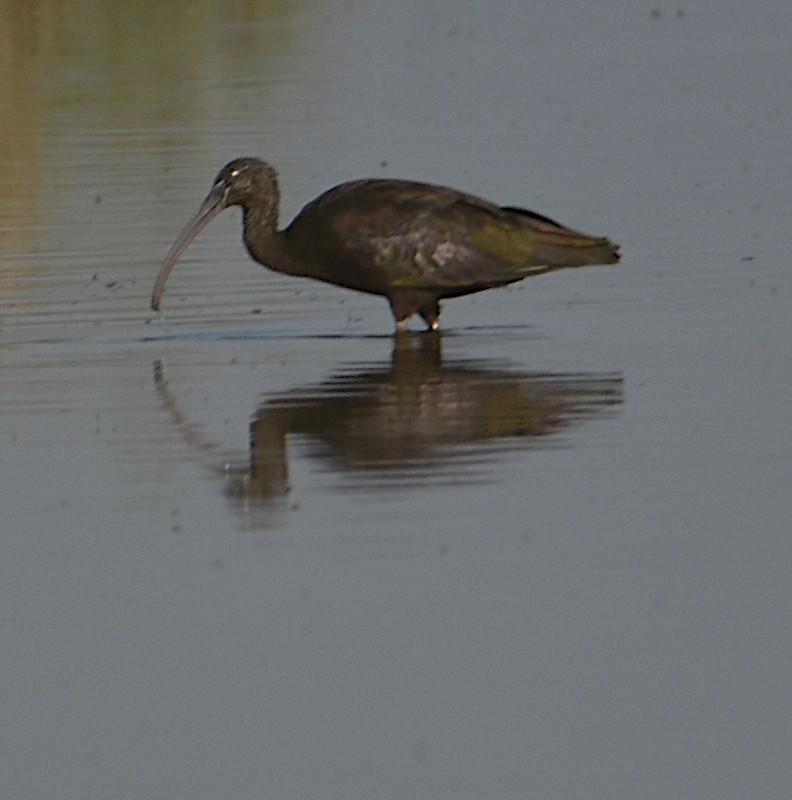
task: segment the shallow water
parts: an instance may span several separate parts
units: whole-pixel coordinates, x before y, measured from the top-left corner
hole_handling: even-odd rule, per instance
[[[277,3],[68,4],[0,2],[0,152],[4,177],[0,203],[0,381],[2,770],[4,791],[13,798],[566,798],[786,798],[789,784],[792,515],[789,223],[792,92],[787,76],[792,10],[784,1],[763,0],[741,10],[587,2],[525,4],[503,0],[493,4]],[[160,316],[147,309],[160,259],[224,162],[242,153],[265,157],[280,169],[284,220],[333,183],[367,174],[423,179],[531,208],[622,244],[622,265],[560,273],[444,304],[441,335],[391,336],[391,314],[382,300],[266,272],[246,259],[235,212],[223,214],[194,242],[170,278]]]

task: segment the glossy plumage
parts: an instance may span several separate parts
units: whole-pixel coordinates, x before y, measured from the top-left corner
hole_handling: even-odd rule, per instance
[[[199,210],[183,229],[161,267],[152,296],[152,308],[157,310],[167,277],[182,252],[203,227],[223,209],[234,204],[243,207],[244,242],[252,258],[277,272],[310,278],[387,298],[399,328],[417,312],[432,330],[437,327],[440,300],[505,285],[535,275],[566,267],[615,263],[619,258],[618,248],[607,239],[593,237],[565,227],[541,215],[518,208],[497,206],[477,197],[448,188],[408,181],[381,179],[357,180],[332,188],[304,207],[287,229],[277,230],[279,193],[275,169],[255,158],[239,158],[224,166]]]

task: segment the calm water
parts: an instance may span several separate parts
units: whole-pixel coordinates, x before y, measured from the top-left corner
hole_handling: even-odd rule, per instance
[[[0,359],[0,517],[1,768],[4,795],[22,800],[132,798],[583,799],[787,798],[790,784],[792,563],[791,292],[787,249],[792,188],[792,86],[788,80],[792,8],[785,0],[761,0],[745,7],[590,2],[402,3],[24,3],[0,0]],[[238,213],[226,212],[199,237],[171,276],[160,316],[148,311],[149,295],[161,258],[225,161],[243,153],[265,157],[280,169],[285,220],[326,187],[365,175],[428,179],[536,210],[623,244],[622,265],[557,274],[445,304],[442,336],[394,336],[384,301],[269,273],[249,261],[241,245]]]

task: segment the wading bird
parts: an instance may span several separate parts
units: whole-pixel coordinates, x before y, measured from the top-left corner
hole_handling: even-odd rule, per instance
[[[417,312],[432,330],[437,329],[441,300],[510,284],[524,278],[568,267],[616,263],[619,259],[618,247],[606,238],[598,238],[567,228],[540,214],[511,206],[501,207],[477,197],[445,187],[394,179],[367,179],[340,184],[306,205],[288,227],[278,231],[279,191],[276,170],[257,158],[237,158],[223,167],[198,211],[182,230],[160,268],[152,294],[151,307],[158,310],[165,283],[179,256],[210,220],[228,206],[242,206],[244,242],[252,258],[277,272],[320,280],[334,285],[387,297],[399,330]]]

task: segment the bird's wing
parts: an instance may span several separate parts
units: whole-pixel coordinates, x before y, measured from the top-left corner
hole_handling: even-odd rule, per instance
[[[322,242],[314,240],[314,248],[321,248],[334,259],[344,261],[346,269],[366,271],[369,278],[374,272],[393,287],[450,290],[501,285],[562,266],[572,266],[584,263],[603,263],[603,241],[563,227],[543,216],[511,207],[502,208],[474,196],[443,187],[405,181],[385,180],[368,180],[349,183],[326,192],[303,210],[292,226],[317,232]]]

